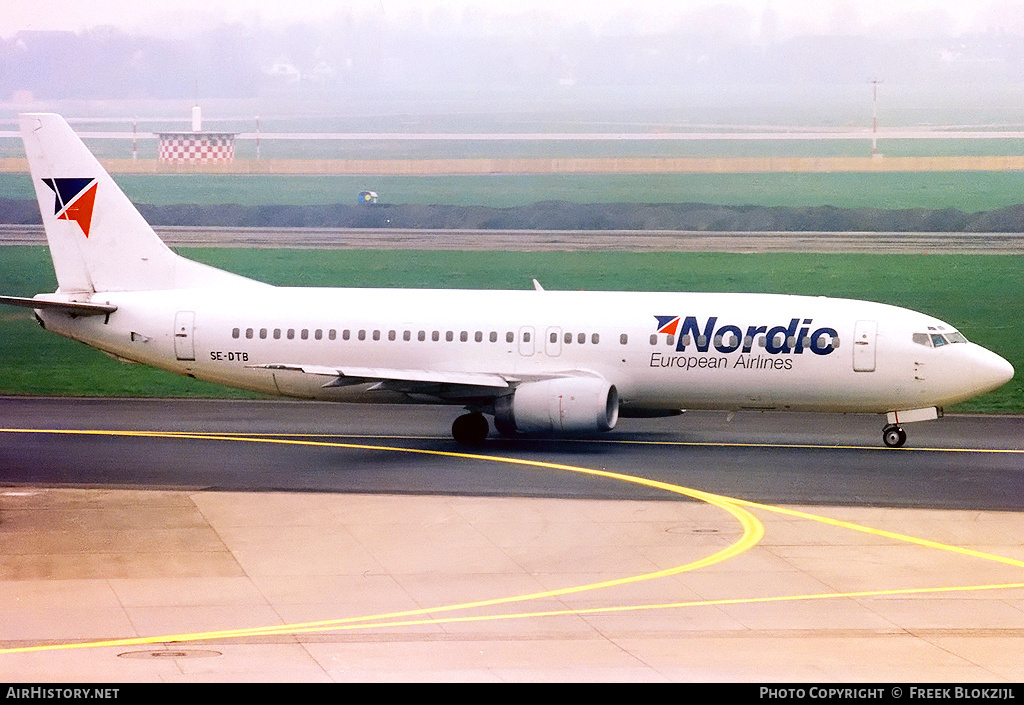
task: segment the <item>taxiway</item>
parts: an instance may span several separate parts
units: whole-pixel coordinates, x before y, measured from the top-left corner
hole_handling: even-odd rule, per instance
[[[1015,255],[1024,254],[1024,233],[872,232],[760,232],[597,230],[474,230],[312,228],[164,226],[155,228],[162,240],[172,247],[229,247],[317,249],[412,249],[478,251],[558,251],[701,252],[768,253],[783,252],[910,254],[964,254]],[[20,225],[0,224],[0,245],[46,245],[42,225]]]
[[[1021,681],[1024,670],[1024,548],[1021,544],[1024,418],[953,417],[913,426],[908,449],[881,449],[876,417],[767,414],[694,414],[658,421],[624,420],[615,433],[584,441],[497,441],[470,455],[446,438],[452,410],[408,407],[361,407],[304,403],[40,399],[0,398],[0,674],[21,681],[373,680],[588,681]]]

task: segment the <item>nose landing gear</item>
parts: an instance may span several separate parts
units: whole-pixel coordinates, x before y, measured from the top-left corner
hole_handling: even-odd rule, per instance
[[[906,431],[899,424],[890,424],[884,427],[882,436],[883,442],[887,447],[894,448],[902,447],[906,443],[907,437]]]

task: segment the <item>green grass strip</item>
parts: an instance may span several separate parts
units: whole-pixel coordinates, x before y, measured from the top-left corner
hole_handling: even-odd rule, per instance
[[[577,174],[441,176],[352,176],[330,175],[303,176],[182,174],[146,175],[117,175],[118,183],[133,202],[157,205],[188,204],[211,205],[310,205],[355,203],[359,191],[369,189],[379,192],[382,203],[506,207],[556,200],[578,203],[704,203],[729,206],[757,205],[761,206],[905,209],[909,208],[956,209],[966,212],[988,211],[1021,203],[1024,198],[1024,171],[976,172],[693,174]],[[34,193],[28,175],[0,173],[0,194],[7,198],[34,199]]]

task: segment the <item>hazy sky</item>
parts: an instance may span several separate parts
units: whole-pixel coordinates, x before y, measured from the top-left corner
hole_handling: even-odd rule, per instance
[[[769,7],[777,15],[782,33],[853,32],[903,26],[912,29],[923,22],[937,23],[954,33],[991,29],[1024,30],[1024,0],[719,0],[648,0],[639,4],[634,0],[304,0],[298,4],[271,0],[144,0],[128,4],[121,0],[47,0],[9,0],[0,16],[0,36],[8,37],[22,29],[76,31],[100,25],[112,25],[156,35],[167,31],[188,32],[225,21],[269,25],[321,20],[341,13],[395,19],[414,13],[427,17],[441,9],[457,14],[470,10],[477,14],[537,10],[575,22],[585,21],[598,29],[624,19],[640,28],[663,26],[695,13],[716,12],[715,6],[742,7],[758,20]]]

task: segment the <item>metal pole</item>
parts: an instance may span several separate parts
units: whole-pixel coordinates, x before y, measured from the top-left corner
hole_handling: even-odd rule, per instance
[[[872,156],[878,156],[877,147],[877,85],[881,82],[877,79],[871,80],[873,91],[873,100],[872,131]]]

